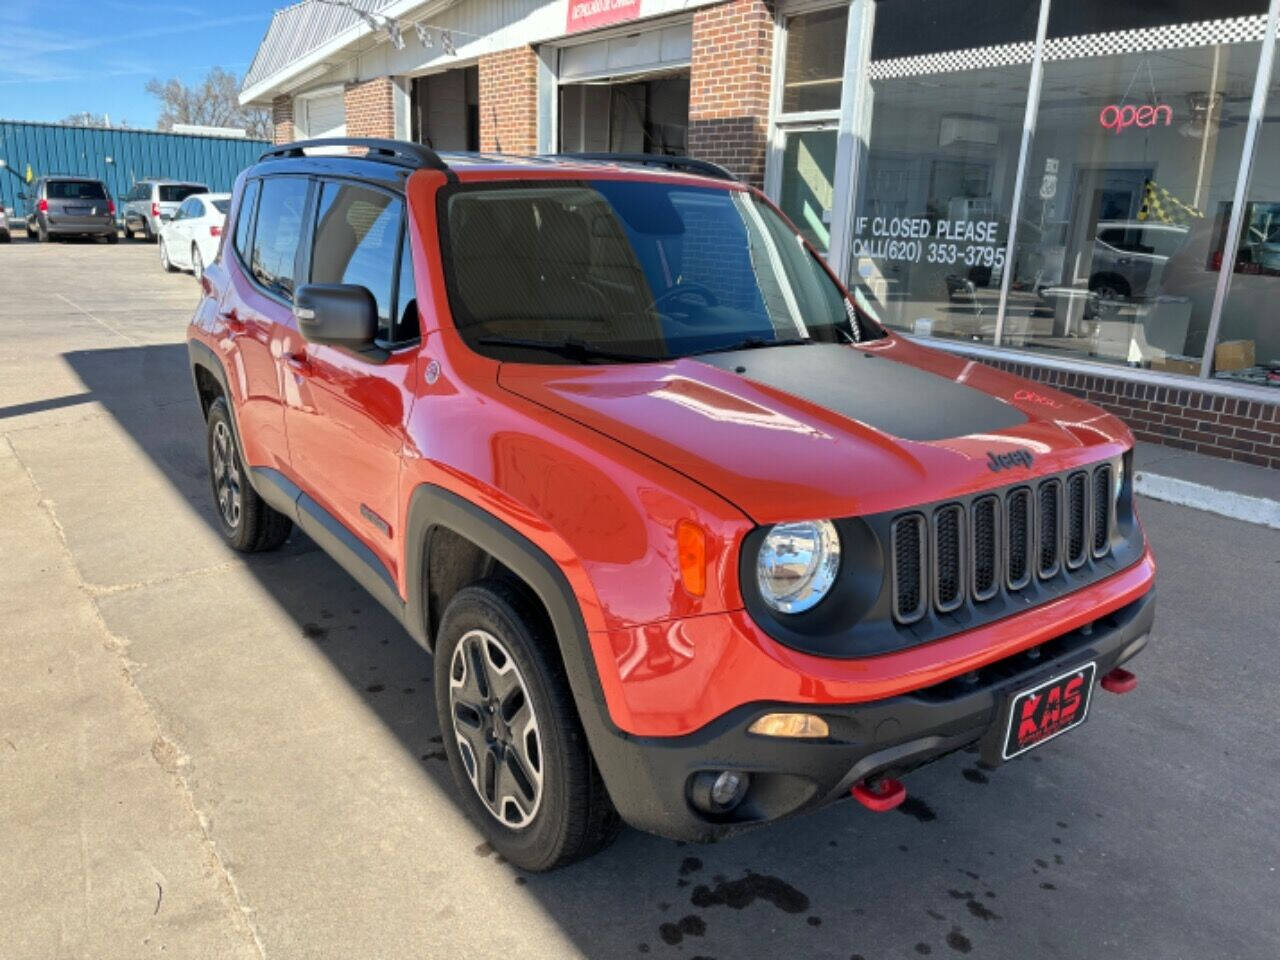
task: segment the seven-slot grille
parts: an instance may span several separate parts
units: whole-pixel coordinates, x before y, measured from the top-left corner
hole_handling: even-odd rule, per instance
[[[922,620],[931,605],[938,614],[955,611],[970,597],[975,604],[990,601],[1004,589],[1014,593],[1027,587],[1033,579],[1050,580],[1062,570],[1076,571],[1092,557],[1102,557],[1110,550],[1112,515],[1111,505],[1112,467],[1106,463],[1093,469],[1045,479],[1000,493],[982,495],[967,503],[953,502],[940,505],[928,513],[915,512],[900,514],[890,523],[893,618],[903,625]]]

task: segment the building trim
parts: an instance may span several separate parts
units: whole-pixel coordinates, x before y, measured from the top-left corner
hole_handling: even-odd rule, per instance
[[[1280,404],[1280,390],[1215,379],[1203,379],[1190,374],[1182,375],[1147,369],[1137,369],[1096,361],[1058,357],[1041,353],[986,345],[930,336],[920,336],[894,331],[899,335],[922,346],[935,347],[950,352],[985,360],[995,360],[1135,383],[1206,393],[1211,395],[1265,404]]]

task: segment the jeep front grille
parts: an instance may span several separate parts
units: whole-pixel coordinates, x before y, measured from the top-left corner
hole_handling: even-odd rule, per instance
[[[1030,580],[1030,555],[1034,539],[1032,524],[1031,493],[1028,488],[1019,488],[1009,493],[1007,501],[1008,529],[1008,563],[1007,580],[1009,589],[1014,591],[1024,588]]]
[[[1104,465],[1094,470],[1092,488],[1092,549],[1095,557],[1103,556],[1107,552],[1111,534],[1110,523],[1111,507],[1112,470],[1110,465]]]
[[[965,502],[950,502],[925,510],[900,514],[891,521],[892,608],[895,621],[905,625],[921,620],[931,607],[937,615],[957,611],[967,602],[978,605],[1028,589],[1034,577],[1044,582],[1080,570],[1090,560],[1107,556],[1111,541],[1111,465],[1102,464],[1089,471],[1076,471],[1065,478],[1051,477],[996,493],[983,494]]]
[[[1081,472],[1070,475],[1066,482],[1066,508],[1065,521],[1066,525],[1064,562],[1069,570],[1077,569],[1084,564],[1088,556],[1089,542],[1086,532],[1089,519],[1087,507],[1088,483],[1086,474]]]
[[[891,527],[893,586],[893,606],[895,619],[902,624],[912,623],[923,617],[928,603],[927,585],[925,581],[926,533],[926,523],[923,515],[916,513],[895,518]]]
[[[995,495],[981,497],[973,502],[970,549],[972,558],[972,590],[975,601],[981,602],[992,598],[999,591],[1000,569],[1000,523],[999,500]]]
[[[959,504],[949,504],[936,510],[933,517],[933,555],[936,567],[933,583],[935,608],[940,612],[949,612],[959,607],[965,600],[964,552],[963,545],[964,508]]]
[[[1043,579],[1048,579],[1058,573],[1062,534],[1061,499],[1061,483],[1054,478],[1040,484],[1037,493],[1037,535],[1038,557],[1037,573]]]

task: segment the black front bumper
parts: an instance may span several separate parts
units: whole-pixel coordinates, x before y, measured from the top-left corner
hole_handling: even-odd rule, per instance
[[[676,839],[706,841],[757,824],[798,813],[848,795],[853,784],[873,775],[898,775],[980,740],[998,721],[1007,696],[1084,662],[1096,661],[1098,679],[1143,649],[1154,619],[1154,590],[1117,611],[1031,650],[994,663],[971,675],[890,699],[845,705],[747,704],[730,712],[695,733],[678,738],[635,738],[613,732],[606,750],[595,749],[597,760],[614,803],[625,820],[635,827]],[[700,771],[727,769],[751,773],[751,785],[743,802],[730,813],[719,817],[697,811],[688,800],[689,777]],[[828,721],[830,737],[822,741],[767,738],[747,733],[747,727],[759,716],[776,710],[813,712]]]

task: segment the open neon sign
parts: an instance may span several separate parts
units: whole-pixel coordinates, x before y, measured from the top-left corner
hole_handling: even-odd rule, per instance
[[[1149,105],[1109,104],[1102,108],[1099,115],[1099,121],[1102,127],[1118,134],[1130,127],[1148,128],[1160,125],[1162,119],[1164,127],[1171,125],[1173,116],[1171,107],[1166,104]]]

